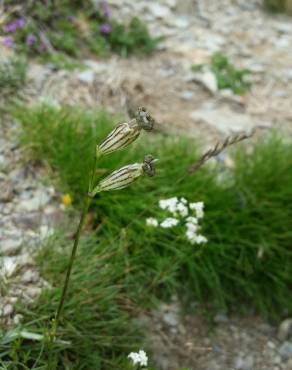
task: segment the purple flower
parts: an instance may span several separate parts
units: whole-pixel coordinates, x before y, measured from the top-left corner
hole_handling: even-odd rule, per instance
[[[14,21],[14,22],[17,28],[21,28],[25,26],[26,22],[23,18],[19,18]]]
[[[109,9],[109,8],[106,2],[102,0],[101,2],[100,0],[100,4],[99,2],[101,8],[103,12],[104,17],[109,17],[110,14]]]
[[[4,26],[3,28],[4,32],[8,33],[12,33],[16,31],[17,28],[14,22],[10,22],[12,23],[9,23],[5,25]]]
[[[110,33],[111,29],[111,28],[110,24],[106,23],[104,23],[100,25],[100,32],[104,34],[106,34]]]
[[[32,46],[37,40],[36,36],[32,35],[34,34],[29,34],[26,39],[26,45],[28,46]]]
[[[4,26],[3,28],[4,32],[8,33],[12,33],[14,32],[19,28],[20,28],[24,27],[26,23],[24,19],[22,18],[18,18],[13,21],[5,25]]]
[[[68,21],[71,23],[75,23],[76,19],[76,17],[72,15],[68,16]]]
[[[7,47],[10,48],[13,48],[15,45],[14,39],[11,37],[7,37],[3,40],[3,44]]]

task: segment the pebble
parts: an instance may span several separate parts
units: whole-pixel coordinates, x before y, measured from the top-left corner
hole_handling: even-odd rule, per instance
[[[27,199],[20,200],[17,206],[17,211],[22,212],[31,212],[39,210],[45,206],[49,201],[50,197],[46,191],[42,190],[37,190],[33,193],[31,198]],[[29,193],[27,193],[23,193],[23,197],[24,195]]]
[[[254,362],[254,360],[253,356],[249,355],[250,356],[242,357],[238,357],[235,361],[235,365],[234,365],[236,370],[253,370]]]
[[[10,316],[13,312],[14,310],[12,304],[6,304],[2,309],[1,315],[0,316],[6,317],[4,316]]]
[[[278,329],[278,339],[281,341],[292,340],[292,318],[288,318],[281,322],[281,323]]]
[[[280,355],[283,360],[289,360],[287,359],[292,358],[292,342],[285,341],[281,346],[280,346],[278,351]]]
[[[217,313],[214,317],[214,322],[218,324],[225,324],[229,323],[229,319],[227,315],[224,313]]]
[[[170,16],[171,15],[171,11],[170,11],[169,7],[162,5],[158,3],[149,3],[147,6],[151,13],[157,18],[166,18]]]
[[[78,75],[78,79],[82,82],[86,83],[87,84],[92,84],[94,82],[95,78],[95,72],[92,70],[87,70],[80,72]]]
[[[199,83],[204,86],[207,90],[213,94],[215,94],[218,90],[218,86],[216,77],[214,73],[210,71],[204,71],[200,73],[195,73],[193,76],[193,81]]]
[[[194,97],[194,92],[190,91],[186,91],[188,90],[184,91],[179,95],[183,98],[181,99],[188,100],[192,100]]]
[[[39,279],[39,274],[38,272],[34,270],[29,269],[25,271],[25,272],[22,276],[21,281],[24,283],[30,283],[37,282]]]
[[[17,253],[20,249],[22,244],[22,240],[10,238],[11,239],[8,239],[0,240],[1,244],[0,249],[0,253],[6,255],[13,255]]]

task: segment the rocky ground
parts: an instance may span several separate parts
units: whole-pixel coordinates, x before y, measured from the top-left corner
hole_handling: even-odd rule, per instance
[[[200,138],[204,147],[234,131],[251,131],[254,127],[265,128],[276,127],[286,133],[291,133],[292,109],[291,105],[292,93],[292,19],[282,15],[272,16],[265,14],[257,0],[223,0],[217,1],[165,0],[157,1],[108,0],[113,14],[120,18],[128,18],[133,15],[138,15],[147,22],[153,35],[161,35],[165,37],[155,55],[149,58],[139,59],[135,58],[125,59],[114,57],[107,61],[89,57],[82,61],[86,69],[73,71],[55,70],[52,65],[41,65],[30,63],[28,78],[23,94],[29,102],[46,101],[52,104],[68,103],[107,109],[114,112],[126,112],[129,106],[145,105],[157,119],[161,130],[184,132]],[[1,120],[0,155],[0,242],[1,248],[0,313],[2,324],[11,325],[19,322],[21,318],[13,308],[18,298],[28,302],[36,297],[46,282],[42,280],[31,258],[32,253],[50,233],[62,213],[59,194],[53,188],[44,185],[43,169],[33,165],[23,165],[23,152],[17,141],[17,124],[5,116]],[[156,311],[144,318],[151,328],[149,335],[156,353],[155,358],[161,369],[177,369],[183,365],[195,370],[271,370],[292,370],[292,320],[283,322],[280,329],[263,322],[257,317],[229,317],[222,313],[214,317],[215,325],[211,325],[200,315],[184,315],[181,319],[177,302]],[[219,91],[214,83],[214,76],[205,73],[197,74],[191,71],[192,64],[207,63],[215,51],[222,51],[239,67],[249,68],[252,72],[252,88],[244,97],[238,97],[230,91]]]

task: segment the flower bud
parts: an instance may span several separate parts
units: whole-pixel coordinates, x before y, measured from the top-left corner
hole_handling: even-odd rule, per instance
[[[127,165],[113,172],[108,176],[101,180],[92,192],[88,193],[90,197],[94,197],[98,193],[104,191],[119,190],[124,188],[128,186],[135,181],[142,175],[145,173],[149,176],[153,176],[155,174],[154,165],[155,159],[150,155],[144,157],[144,163],[138,163]]]
[[[138,138],[142,129],[149,131],[153,128],[154,120],[146,110],[144,107],[138,109],[136,113],[135,118],[128,123],[122,123],[117,126],[96,149],[96,156],[106,155],[118,150],[122,149],[129,145]]]

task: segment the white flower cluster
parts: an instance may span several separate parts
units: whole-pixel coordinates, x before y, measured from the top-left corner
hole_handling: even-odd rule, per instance
[[[148,357],[145,352],[144,350],[139,350],[139,352],[132,352],[127,356],[132,360],[133,364],[134,365],[147,366],[148,362]]]
[[[207,238],[204,236],[198,233],[200,228],[199,224],[199,220],[204,217],[204,203],[202,202],[190,203],[183,197],[179,199],[176,196],[171,198],[162,200],[159,201],[159,207],[163,210],[165,210],[171,213],[173,217],[169,217],[160,222],[155,218],[150,218],[146,219],[146,225],[150,227],[154,227],[171,228],[178,225],[181,222],[185,224],[186,228],[185,234],[187,238],[191,244],[202,244],[207,242]]]

